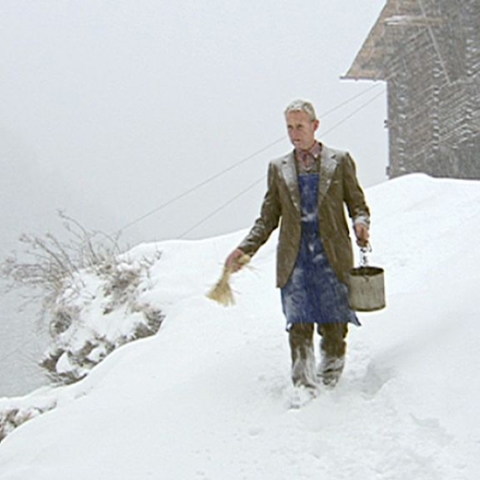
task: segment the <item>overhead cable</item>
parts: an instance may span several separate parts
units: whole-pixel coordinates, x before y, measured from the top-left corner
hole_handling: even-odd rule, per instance
[[[189,233],[207,221],[212,217],[232,203],[240,197],[250,190],[260,182],[265,179],[266,175],[265,174],[262,178],[256,181],[244,190],[230,199],[198,222],[186,231],[181,234],[178,238],[183,238]],[[349,115],[336,124],[332,127],[323,133],[322,136],[326,135],[335,129],[371,103],[377,98],[381,96],[386,90],[381,90],[383,91],[373,97],[363,104]]]
[[[202,181],[198,183],[162,204],[141,216],[137,218],[120,228],[116,233],[121,233],[125,230],[169,206],[179,200],[208,184],[232,170],[243,164],[277,144],[286,139],[285,135],[246,157]],[[374,84],[374,85],[353,96],[324,113],[319,116],[323,118],[369,92],[381,84]],[[326,134],[334,128],[333,128],[323,134]],[[343,121],[336,124],[338,125],[344,122]],[[384,90],[380,93],[383,94]],[[349,115],[346,119],[350,118]],[[358,111],[357,109],[354,113]]]

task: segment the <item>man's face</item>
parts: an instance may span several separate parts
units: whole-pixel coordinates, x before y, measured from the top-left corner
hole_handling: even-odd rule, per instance
[[[319,125],[319,120],[312,121],[307,113],[303,111],[294,111],[286,113],[286,120],[288,133],[291,143],[298,149],[306,150],[312,147],[315,141],[315,133]]]

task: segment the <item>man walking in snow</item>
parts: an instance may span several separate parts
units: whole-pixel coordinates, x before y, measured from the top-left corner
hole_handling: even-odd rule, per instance
[[[369,237],[369,210],[356,175],[355,164],[347,152],[331,149],[315,139],[315,134],[320,124],[312,104],[301,99],[291,103],[284,111],[289,138],[294,147],[292,152],[270,163],[268,171],[268,188],[263,201],[260,214],[247,236],[226,260],[226,266],[234,271],[241,268],[239,259],[246,254],[252,257],[281,223],[277,251],[277,285],[281,290],[282,307],[286,317],[292,364],[292,379],[295,386],[314,388],[319,377],[325,385],[335,386],[344,368],[348,323],[359,325],[358,319],[348,304],[347,275],[353,264],[352,247],[344,209],[345,204],[359,245],[367,245]],[[321,349],[322,359],[317,370],[315,363],[313,338],[315,324],[321,337]]]

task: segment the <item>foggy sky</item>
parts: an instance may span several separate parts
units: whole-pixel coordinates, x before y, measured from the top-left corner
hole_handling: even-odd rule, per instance
[[[320,115],[375,84],[339,80],[349,67],[385,2],[381,0],[371,2],[310,0],[300,2],[193,0],[126,0],[38,1],[0,0],[1,77],[0,152],[3,168],[11,176],[17,162],[22,163],[21,175],[12,175],[14,191],[27,189],[34,204],[36,194],[41,198],[40,213],[49,214],[63,207],[87,226],[118,229],[205,179],[285,136],[282,110],[293,98],[306,98],[314,102]],[[125,231],[130,241],[175,238],[263,175],[268,160],[291,149],[285,140],[203,189]],[[366,187],[384,180],[387,160],[384,95],[325,137],[325,143],[350,150],[358,164],[360,176]],[[261,182],[257,187],[189,235],[192,239],[249,227],[257,213],[265,186]],[[385,87],[381,83],[373,91],[323,119],[319,136]],[[16,212],[21,230],[24,201]]]

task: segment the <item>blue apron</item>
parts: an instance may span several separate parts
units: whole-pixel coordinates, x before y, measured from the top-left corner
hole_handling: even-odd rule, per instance
[[[303,174],[298,177],[301,201],[302,225],[302,235],[299,253],[291,277],[287,283],[281,290],[282,307],[287,321],[287,330],[292,324],[301,323],[317,323],[318,325],[330,323],[351,323],[360,325],[356,315],[348,306],[348,290],[346,285],[340,281],[330,265],[319,234],[320,229],[318,215],[318,196],[319,174]]]

